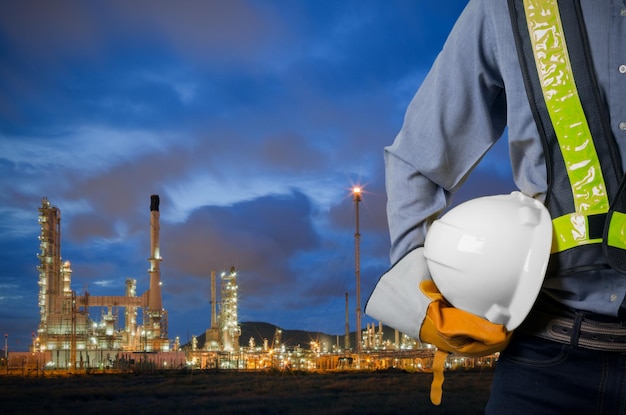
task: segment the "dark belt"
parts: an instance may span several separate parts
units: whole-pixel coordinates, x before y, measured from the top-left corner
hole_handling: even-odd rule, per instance
[[[571,316],[556,315],[537,310],[533,310],[520,327],[520,331],[539,337],[557,342],[587,349],[616,352],[626,352],[626,322],[593,320],[582,313],[575,313]]]

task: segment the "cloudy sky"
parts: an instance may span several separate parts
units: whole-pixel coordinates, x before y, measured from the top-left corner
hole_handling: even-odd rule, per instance
[[[44,196],[62,212],[62,257],[73,264],[72,288],[80,295],[124,295],[124,280],[135,277],[140,295],[148,288],[150,194],[160,194],[163,297],[169,316],[169,336],[186,341],[193,334],[201,334],[210,324],[210,272],[238,268],[240,321],[264,321],[284,327],[344,333],[346,291],[350,296],[351,330],[354,326],[355,293],[354,252],[355,213],[350,191],[354,184],[365,186],[360,210],[362,304],[389,263],[382,152],[399,131],[406,107],[427,72],[466,1],[364,0],[244,0],[125,1],[22,0],[0,2],[0,331],[9,335],[9,350],[25,350],[38,323],[38,209]],[[508,192],[512,187],[505,146],[498,146],[478,167],[456,201],[484,194]]]

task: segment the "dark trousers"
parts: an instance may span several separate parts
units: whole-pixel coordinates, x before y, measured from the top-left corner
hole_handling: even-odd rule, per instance
[[[487,415],[520,414],[526,415],[557,414],[608,414],[612,415],[625,414],[626,392],[626,353],[605,352],[590,350],[563,344],[516,332],[508,348],[502,353],[496,365],[496,369],[490,397],[486,410]]]

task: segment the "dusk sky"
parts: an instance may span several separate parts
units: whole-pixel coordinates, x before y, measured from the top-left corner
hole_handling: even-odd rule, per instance
[[[396,0],[235,0],[133,1],[25,0],[0,2],[0,331],[9,335],[9,350],[26,350],[38,325],[38,210],[43,196],[61,210],[62,258],[72,263],[72,288],[79,295],[124,295],[126,278],[136,278],[138,295],[148,290],[150,194],[160,195],[163,304],[169,315],[169,338],[179,336],[183,343],[210,327],[210,273],[238,268],[239,321],[264,321],[285,328],[343,334],[345,330],[345,292],[349,292],[350,329],[355,330],[354,209],[350,188],[358,183],[365,188],[360,208],[361,246],[361,302],[363,306],[379,277],[389,266],[389,244],[385,208],[383,147],[392,143],[401,126],[406,107],[428,71],[466,1]],[[513,191],[505,139],[476,168],[455,201]],[[98,319],[101,310],[92,308],[91,314]]]

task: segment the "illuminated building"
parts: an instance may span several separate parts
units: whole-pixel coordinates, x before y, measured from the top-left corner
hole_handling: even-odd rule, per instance
[[[150,288],[140,296],[136,296],[136,279],[126,279],[126,292],[124,296],[94,296],[87,292],[80,297],[71,288],[71,263],[61,259],[61,212],[44,197],[39,210],[40,240],[39,266],[39,289],[38,304],[40,311],[40,321],[36,337],[33,341],[33,351],[44,352],[50,356],[49,366],[68,368],[106,366],[119,358],[119,352],[169,352],[169,341],[167,334],[167,313],[162,306],[160,266],[161,258],[159,244],[159,195],[152,195],[150,209],[150,266],[149,270]],[[90,319],[90,307],[100,307],[102,311],[99,323]],[[125,308],[123,329],[117,329],[119,308]],[[140,307],[143,311],[143,325],[137,325],[137,311]]]
[[[236,269],[232,266],[229,273],[224,272],[221,276],[221,306],[218,319],[220,328],[222,349],[228,351],[235,351],[239,349],[239,337],[241,333],[238,323],[238,318],[237,314],[238,310],[237,301],[238,291]]]

